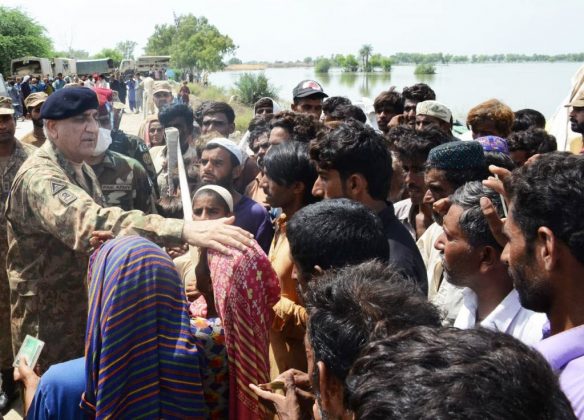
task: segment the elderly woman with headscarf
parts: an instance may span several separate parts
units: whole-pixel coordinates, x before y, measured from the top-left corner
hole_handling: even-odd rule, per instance
[[[204,385],[209,407],[212,418],[226,418],[226,411],[229,418],[239,420],[267,418],[267,414],[255,395],[249,392],[248,384],[269,382],[269,331],[274,317],[272,308],[279,299],[280,291],[279,281],[268,258],[256,242],[252,247],[243,252],[233,249],[229,256],[205,249],[197,249],[189,253],[192,266],[183,268],[188,294],[196,299],[190,305],[191,321],[198,335],[202,333],[204,350],[209,362],[208,379]],[[233,201],[230,192],[218,185],[206,185],[196,191],[193,198],[193,220],[209,220],[230,215],[233,211]],[[179,260],[188,261],[189,255],[174,260],[180,266]]]

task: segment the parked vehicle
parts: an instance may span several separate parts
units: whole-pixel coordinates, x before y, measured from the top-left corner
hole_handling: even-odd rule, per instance
[[[119,71],[125,78],[131,74],[141,74],[145,76],[151,71],[169,68],[171,56],[139,56],[136,60],[128,59],[124,59],[120,64]]]
[[[48,58],[30,57],[23,57],[11,60],[11,72],[13,77],[22,77],[28,75],[35,77],[43,77],[49,75],[53,78],[53,71],[50,60]]]
[[[76,60],[69,58],[55,58],[51,60],[47,58],[31,57],[23,57],[11,60],[11,69],[12,77],[30,75],[34,77],[44,77],[48,75],[53,78],[57,76],[60,72],[64,76],[73,75],[77,73]]]
[[[80,76],[85,75],[100,74],[108,74],[115,70],[113,64],[113,60],[108,58],[103,59],[77,60],[77,74]]]
[[[69,58],[54,58],[52,63],[53,73],[53,77],[60,73],[64,76],[74,75],[77,74],[77,60]]]

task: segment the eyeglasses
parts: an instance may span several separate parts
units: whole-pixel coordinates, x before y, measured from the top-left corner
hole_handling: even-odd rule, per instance
[[[164,130],[164,128],[160,127],[156,128],[150,128],[149,131],[150,133],[159,132],[163,132]]]

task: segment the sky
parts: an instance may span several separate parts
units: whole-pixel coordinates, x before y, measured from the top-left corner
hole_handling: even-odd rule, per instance
[[[45,27],[57,50],[82,49],[94,54],[103,48],[114,47],[118,41],[131,40],[139,44],[134,54],[141,55],[148,38],[154,31],[155,25],[173,23],[173,13],[178,15],[191,13],[197,16],[204,16],[224,34],[230,36],[238,47],[234,55],[244,61],[289,61],[311,57],[356,53],[363,44],[372,44],[374,52],[389,55],[396,52],[439,52],[457,54],[531,53],[554,54],[584,51],[580,29],[580,19],[584,14],[584,0],[491,0],[487,1],[467,0],[211,0],[178,0],[155,2],[167,7],[152,7],[150,2],[102,0],[88,3],[65,0],[55,0],[46,5],[33,0],[2,0],[2,6],[18,7]]]

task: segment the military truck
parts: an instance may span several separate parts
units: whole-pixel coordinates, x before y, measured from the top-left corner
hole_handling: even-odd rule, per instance
[[[30,75],[33,77],[44,77],[48,76],[52,78],[56,77],[60,72],[63,76],[67,76],[77,74],[76,61],[75,59],[65,58],[56,58],[52,59],[36,57],[23,57],[11,60],[11,71],[12,77],[22,77],[26,75]]]
[[[171,56],[139,56],[136,60],[128,59],[124,59],[120,64],[119,71],[123,76],[125,78],[131,74],[140,74],[146,76],[151,71],[164,69],[168,69],[170,65]]]
[[[102,59],[77,60],[77,73],[79,76],[86,75],[98,74],[100,75],[104,74],[108,74],[116,70],[113,65],[113,60],[109,58],[104,58]]]

